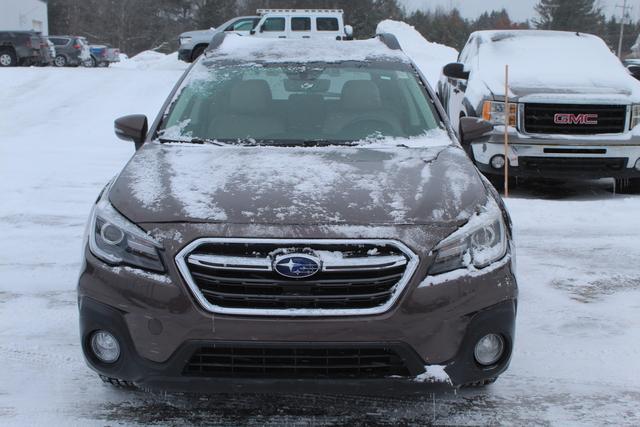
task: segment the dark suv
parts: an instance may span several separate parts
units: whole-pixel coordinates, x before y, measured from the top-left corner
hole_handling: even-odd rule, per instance
[[[40,34],[34,31],[0,31],[0,66],[5,67],[23,65],[33,65],[40,64],[43,60],[41,49],[41,38]]]
[[[87,41],[84,37],[70,36],[49,36],[49,40],[54,44],[56,52],[56,56],[54,60],[54,65],[58,67],[73,66],[78,66],[89,62],[91,58],[89,45]]]
[[[437,384],[482,385],[492,382],[508,367],[513,348],[517,290],[510,220],[500,197],[467,158],[426,80],[399,48],[394,36],[354,42],[260,39],[220,34],[177,84],[150,129],[143,115],[126,116],[115,121],[116,135],[135,143],[137,151],[122,172],[103,189],[91,213],[78,292],[82,346],[87,362],[107,383],[163,389],[187,389],[210,392],[280,390],[356,392],[423,391]],[[469,118],[461,123],[466,138],[479,138],[493,126]]]

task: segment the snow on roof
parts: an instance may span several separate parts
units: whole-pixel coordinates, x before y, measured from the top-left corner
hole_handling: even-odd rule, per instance
[[[207,54],[207,58],[218,60],[226,60],[244,62],[332,62],[378,60],[385,60],[409,62],[408,58],[402,51],[389,49],[384,43],[377,39],[350,41],[340,41],[323,38],[298,40],[294,39],[273,39],[232,34],[226,36],[221,45]]]

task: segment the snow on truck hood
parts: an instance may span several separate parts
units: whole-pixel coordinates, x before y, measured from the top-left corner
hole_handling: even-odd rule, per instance
[[[449,145],[417,148],[401,147],[251,147],[147,143],[131,160],[114,183],[110,193],[110,200],[121,213],[136,223],[185,222],[212,222],[216,223],[297,225],[302,224],[425,224],[458,222],[467,220],[478,205],[485,202],[486,194],[478,174],[459,147]]]
[[[511,91],[510,96],[519,98],[533,96],[545,98],[545,94],[565,96],[579,95],[588,99],[617,102],[633,100],[640,100],[640,83],[629,74],[622,64],[599,37],[583,33],[529,30],[517,31],[481,31],[476,33],[479,38],[479,48],[478,63],[471,65],[471,72],[477,74],[471,78],[485,84],[495,96],[504,97],[504,77],[505,65],[509,65]]]

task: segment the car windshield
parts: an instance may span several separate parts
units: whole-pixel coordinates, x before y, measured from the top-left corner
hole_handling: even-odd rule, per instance
[[[364,140],[379,140],[387,137],[408,138],[422,135],[441,125],[434,106],[414,71],[406,64],[394,66],[355,62],[338,64],[225,65],[207,66],[199,63],[187,79],[164,120],[159,135],[161,140],[184,141],[220,141],[250,144],[292,144],[351,143]]]

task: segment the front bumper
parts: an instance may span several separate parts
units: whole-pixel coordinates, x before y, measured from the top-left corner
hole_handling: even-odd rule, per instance
[[[507,259],[482,274],[455,278],[432,286],[421,285],[429,261],[422,263],[396,305],[389,311],[379,315],[305,318],[287,318],[208,314],[197,303],[178,273],[175,266],[168,263],[169,275],[155,275],[124,267],[111,267],[98,260],[87,250],[78,288],[82,345],[86,360],[90,367],[102,375],[132,381],[143,387],[153,389],[211,392],[274,390],[314,392],[347,392],[362,393],[386,391],[418,393],[426,389],[452,386],[419,380],[426,371],[429,376],[429,366],[444,366],[454,386],[495,378],[508,368],[514,336],[517,288],[511,262]],[[230,342],[251,345],[325,345],[329,343],[347,345],[397,345],[407,350],[402,353],[411,373],[410,377],[374,379],[332,379],[197,377],[182,375],[185,365],[197,347]],[[480,337],[488,333],[500,333],[506,340],[508,351],[498,364],[488,369],[481,368],[473,358],[473,345]],[[122,356],[114,365],[106,365],[99,362],[91,353],[89,343],[91,332],[104,328],[113,333],[121,342]]]
[[[545,138],[527,136],[512,130],[509,134],[509,145],[508,152],[510,176],[529,178],[572,179],[625,178],[640,178],[640,171],[634,167],[640,159],[640,137],[634,137],[627,139],[603,136],[599,139],[594,137],[572,138],[549,136]],[[504,175],[504,168],[494,169],[490,163],[492,158],[498,155],[505,156],[504,132],[495,131],[491,134],[471,144],[471,154],[478,169],[486,175]]]

